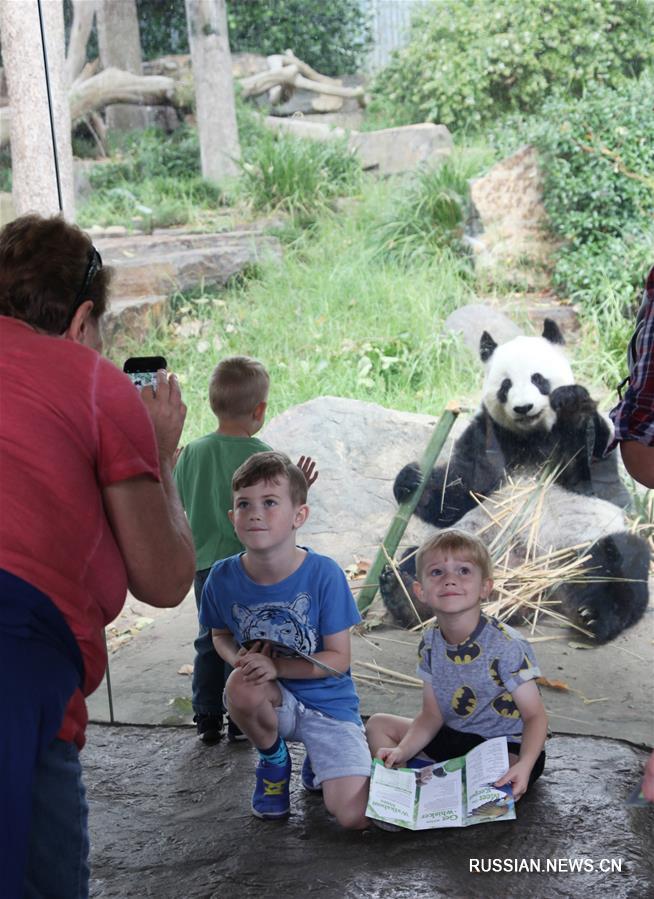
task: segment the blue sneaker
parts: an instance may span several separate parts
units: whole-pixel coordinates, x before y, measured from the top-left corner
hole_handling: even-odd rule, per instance
[[[322,791],[322,786],[314,784],[315,777],[309,756],[307,753],[304,760],[301,772],[301,781],[304,789],[310,792],[321,793]]]
[[[252,799],[252,813],[262,819],[278,819],[288,816],[290,812],[290,805],[289,786],[291,771],[291,761],[290,754],[285,764],[279,766],[271,765],[260,759],[256,769],[256,784]]]

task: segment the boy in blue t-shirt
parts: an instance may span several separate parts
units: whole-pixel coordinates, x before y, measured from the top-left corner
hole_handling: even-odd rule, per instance
[[[333,560],[296,545],[296,532],[308,518],[307,485],[304,473],[282,453],[269,452],[253,454],[235,473],[232,481],[233,509],[228,514],[246,551],[214,564],[201,596],[200,622],[211,629],[214,645],[220,657],[234,667],[224,691],[229,714],[260,752],[251,810],[258,818],[277,819],[288,816],[291,761],[285,740],[303,742],[307,751],[301,779],[308,790],[322,790],[325,805],[344,828],[363,829],[369,825],[365,816],[371,759],[358,709],[359,703],[350,672],[350,627],[361,620],[342,570]],[[301,658],[291,658],[273,650],[271,640],[309,654],[341,675],[334,674]]]

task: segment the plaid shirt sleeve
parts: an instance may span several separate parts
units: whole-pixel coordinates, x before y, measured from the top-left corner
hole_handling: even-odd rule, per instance
[[[648,276],[639,317],[641,321],[633,347],[634,361],[629,374],[628,386],[621,400],[609,414],[615,426],[615,440],[610,448],[614,447],[617,441],[634,440],[649,446],[654,446],[654,266]]]

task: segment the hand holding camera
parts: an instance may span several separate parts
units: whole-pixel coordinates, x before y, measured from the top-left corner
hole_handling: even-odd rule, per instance
[[[139,391],[153,423],[161,461],[167,460],[172,465],[185,420],[187,409],[182,400],[179,383],[175,375],[167,373],[165,357],[132,357],[125,362],[124,369]]]

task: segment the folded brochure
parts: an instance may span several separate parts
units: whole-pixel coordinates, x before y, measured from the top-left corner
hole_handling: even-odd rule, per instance
[[[307,661],[335,677],[343,677],[344,673],[335,669],[311,655],[291,645],[278,641],[262,637],[243,641],[242,646],[248,649],[253,645],[260,642],[264,642],[270,645],[272,651],[277,657],[300,658]]]
[[[423,768],[386,768],[379,759],[373,760],[368,804],[366,812],[367,816],[412,830],[448,827],[460,827],[500,820],[515,820],[515,806],[510,785],[500,788],[492,786],[509,768],[507,741],[505,737],[498,737],[483,742],[464,756],[441,762],[427,763]]]

